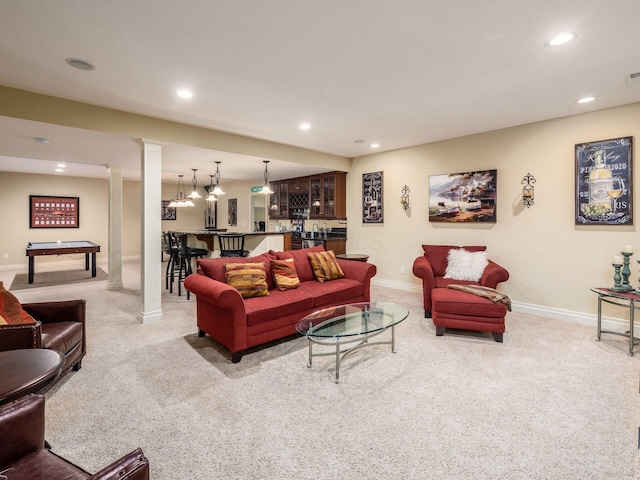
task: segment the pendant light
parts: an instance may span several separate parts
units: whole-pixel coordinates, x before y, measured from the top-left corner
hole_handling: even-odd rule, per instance
[[[216,182],[215,186],[213,190],[213,194],[217,196],[218,195],[224,195],[225,193],[222,189],[219,184],[220,180],[219,164],[222,163],[219,161],[215,161],[216,165],[216,172],[214,176],[215,176]]]
[[[274,193],[270,188],[268,180],[269,176],[268,167],[269,160],[263,160],[263,163],[265,163],[264,180],[264,184],[262,188],[260,193],[265,194],[272,194]]]
[[[176,195],[170,202],[168,206],[173,208],[177,208],[191,206],[196,206],[193,202],[189,197],[185,195],[184,190],[184,184],[183,179],[184,175],[178,175],[179,179],[177,191]]]
[[[197,199],[201,198],[201,196],[197,191],[197,182],[196,173],[197,169],[192,169],[193,171],[193,177],[192,181],[193,189],[191,193],[187,196],[191,199]]]
[[[214,190],[214,186],[213,181],[214,175],[209,175],[210,177],[210,184],[207,188],[208,192],[208,197],[207,195],[206,201],[213,202],[217,201],[217,197],[216,196],[213,192]]]

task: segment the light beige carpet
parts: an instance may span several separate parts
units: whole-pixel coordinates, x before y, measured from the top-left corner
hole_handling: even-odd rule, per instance
[[[335,385],[332,357],[321,358],[308,370],[306,340],[298,337],[246,354],[240,364],[231,364],[228,353],[209,338],[196,337],[195,300],[168,294],[163,295],[164,322],[141,326],[134,317],[139,309],[139,264],[125,264],[125,290],[108,292],[102,284],[90,284],[15,292],[24,301],[88,298],[88,353],[79,372],[71,373],[47,394],[47,438],[55,451],[93,472],[139,445],[150,459],[153,479],[456,479],[638,479],[639,359],[627,356],[624,338],[606,335],[600,343],[594,341],[595,328],[510,312],[503,344],[495,343],[489,334],[450,334],[437,338],[431,321],[423,319],[420,295],[373,286],[373,299],[404,303],[412,315],[397,328],[397,353],[391,354],[387,345],[363,349],[343,362],[340,384]]]

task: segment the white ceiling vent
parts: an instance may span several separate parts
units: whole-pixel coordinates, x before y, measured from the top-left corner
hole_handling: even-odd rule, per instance
[[[639,85],[640,83],[640,72],[636,72],[631,74],[626,77],[626,83],[628,86],[635,85]]]

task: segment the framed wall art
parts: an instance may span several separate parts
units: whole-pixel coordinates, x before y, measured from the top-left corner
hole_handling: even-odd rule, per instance
[[[169,207],[170,201],[162,200],[161,215],[161,220],[176,220],[176,208],[174,207]]]
[[[378,172],[368,173],[363,174],[362,184],[363,192],[363,223],[383,223],[383,171]]]
[[[481,222],[496,223],[496,216],[497,170],[484,170],[471,172],[436,175],[429,177],[429,222]]]
[[[79,228],[79,197],[42,196],[30,195],[30,228]]]
[[[575,197],[575,224],[580,225],[633,225],[632,164],[632,137],[621,137],[606,140],[576,144],[575,149],[576,192]]]
[[[237,198],[233,198],[228,200],[228,225],[231,226],[237,226],[238,213],[237,212]]]

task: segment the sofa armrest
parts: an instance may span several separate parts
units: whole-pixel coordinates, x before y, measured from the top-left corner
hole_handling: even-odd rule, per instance
[[[22,304],[22,308],[35,319],[43,323],[70,322],[79,322],[85,325],[86,315],[86,301],[83,299],[74,300],[51,302],[27,303]]]
[[[22,324],[16,324],[0,325],[0,351],[4,351],[20,349],[38,348],[42,348],[42,327],[40,321],[34,323]]]
[[[44,448],[45,416],[45,396],[31,394],[20,399],[0,407],[0,437],[2,444],[0,451],[0,466],[5,466],[28,454]]]
[[[432,266],[429,260],[424,255],[418,257],[414,260],[412,272],[413,271],[414,276],[422,279],[423,287],[423,307],[425,310],[425,317],[431,317],[431,292],[436,287],[435,282],[435,277]]]
[[[223,308],[234,309],[241,308],[244,313],[244,302],[239,292],[233,287],[213,279],[205,275],[196,273],[187,276],[184,282],[185,288],[198,297]]]
[[[509,274],[507,270],[493,261],[489,260],[489,263],[485,269],[479,283],[484,286],[492,288],[496,288],[498,284],[505,281],[509,279]]]
[[[346,278],[355,280],[363,284],[364,288],[363,293],[364,301],[370,301],[370,286],[371,278],[377,274],[377,267],[373,264],[366,262],[355,261],[351,260],[337,259],[340,266],[344,273]]]
[[[109,465],[90,477],[93,480],[149,480],[150,476],[149,469],[149,462],[140,448],[138,448]]]

